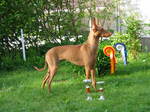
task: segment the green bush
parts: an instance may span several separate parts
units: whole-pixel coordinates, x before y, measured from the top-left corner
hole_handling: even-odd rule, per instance
[[[23,57],[21,51],[17,50],[19,51],[15,51],[17,52],[14,54],[11,52],[7,55],[6,56],[2,56],[0,60],[0,70],[4,70],[8,71],[15,70],[19,68],[23,68],[25,67],[30,69],[30,67],[31,69],[33,65],[41,65],[41,67],[43,66],[44,62],[44,56],[45,55],[41,56],[39,51],[39,53],[36,52],[35,48],[28,48],[30,49],[26,50],[26,61],[23,60]]]
[[[144,30],[142,33],[143,33],[143,36],[149,37],[150,36],[150,32],[149,27],[150,29],[150,23],[145,23],[143,24]]]
[[[20,65],[24,64],[23,63],[23,59],[22,61],[20,54],[18,53],[17,52],[15,56],[12,55],[12,56],[7,55],[2,57],[1,56],[0,69],[5,70],[9,70],[7,71],[17,69],[19,66]]]
[[[97,57],[96,65],[96,69],[99,76],[102,75],[106,74],[109,70],[110,68],[110,61],[109,57],[104,54],[103,49],[106,45],[111,45],[111,42],[109,40],[105,40],[103,41],[99,44],[99,45]]]
[[[128,52],[129,52],[134,59],[136,59],[138,56],[138,52],[142,51],[141,50],[141,41],[140,41],[142,26],[141,21],[136,18],[136,16],[130,16],[125,19],[125,23],[122,25],[126,27],[126,31],[123,33],[116,32],[111,38],[112,43],[113,45],[117,43],[124,43],[127,47]]]

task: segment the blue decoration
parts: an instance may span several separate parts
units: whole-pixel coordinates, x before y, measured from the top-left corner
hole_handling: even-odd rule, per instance
[[[127,51],[126,47],[124,43],[116,43],[114,46],[117,50],[121,52],[122,58],[125,66],[126,64],[127,66]]]

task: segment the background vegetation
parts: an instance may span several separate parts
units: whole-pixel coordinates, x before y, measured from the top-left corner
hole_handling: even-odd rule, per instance
[[[139,20],[136,15],[132,15],[124,19],[125,21],[125,23],[121,25],[125,26],[126,30],[125,28],[124,32],[116,32],[112,38],[111,37],[112,45],[114,45],[116,43],[123,43],[127,46],[128,52],[134,59],[137,59],[138,55],[138,54],[141,50],[141,37],[142,27],[143,29],[142,21]]]
[[[114,11],[118,0],[99,1],[95,0],[91,1],[92,0],[80,0],[76,1],[68,0],[26,0],[27,1],[21,0],[1,0],[0,3],[0,29],[1,27],[0,34],[0,70],[12,70],[18,68],[22,66],[31,68],[32,65],[36,65],[43,64],[43,57],[47,50],[55,46],[67,44],[79,44],[86,40],[89,31],[89,27],[88,23],[90,17],[96,17],[101,18],[102,26],[109,20],[113,17]],[[24,32],[25,45],[27,57],[27,61],[25,62],[22,61],[22,46],[20,36],[20,31],[22,28]],[[96,12],[96,7],[98,3],[101,7],[105,7],[104,10],[99,13]],[[87,21],[85,24],[85,20]]]

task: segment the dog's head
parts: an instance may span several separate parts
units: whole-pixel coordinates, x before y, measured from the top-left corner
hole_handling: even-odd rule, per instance
[[[108,37],[112,35],[112,34],[113,33],[109,32],[103,28],[99,25],[96,24],[96,20],[95,17],[92,21],[92,30],[94,34],[94,36],[99,38],[100,37]]]

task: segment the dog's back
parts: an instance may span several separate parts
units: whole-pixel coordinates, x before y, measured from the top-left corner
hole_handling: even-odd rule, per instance
[[[58,46],[51,49],[46,53],[49,55],[49,56],[57,58],[58,61],[62,60],[66,60],[71,62],[77,65],[83,66],[84,65],[83,58],[84,57],[82,52],[82,48],[83,44],[79,44],[81,45],[72,45]]]

